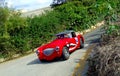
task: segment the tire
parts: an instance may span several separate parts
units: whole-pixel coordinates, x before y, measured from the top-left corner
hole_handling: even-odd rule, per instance
[[[45,60],[38,60],[41,62],[45,62]]]
[[[70,55],[70,54],[67,47],[63,47],[62,56],[63,60],[65,60],[69,59]]]
[[[84,48],[84,41],[83,43],[82,38],[80,38],[80,48]]]

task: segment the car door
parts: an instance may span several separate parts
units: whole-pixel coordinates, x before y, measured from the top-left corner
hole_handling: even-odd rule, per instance
[[[70,44],[68,45],[70,45],[69,50],[70,52],[74,51],[77,47],[78,42],[78,38],[76,36],[75,32],[71,32]]]

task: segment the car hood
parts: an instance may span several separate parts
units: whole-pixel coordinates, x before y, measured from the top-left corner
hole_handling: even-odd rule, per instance
[[[47,44],[40,47],[42,50],[49,48],[56,48],[56,46],[62,47],[63,46],[70,40],[66,38],[64,39],[58,39],[54,40],[51,42]]]

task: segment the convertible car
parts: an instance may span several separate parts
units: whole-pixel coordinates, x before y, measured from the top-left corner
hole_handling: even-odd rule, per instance
[[[77,36],[76,33],[74,31],[70,30],[68,31],[66,31],[56,34],[56,39],[49,43],[39,47],[38,48],[36,51],[36,53],[40,61],[46,60],[49,61],[54,60],[56,58],[61,58],[65,60],[69,59],[70,53],[74,51],[79,48],[83,48],[84,46],[84,40],[83,36],[79,34]]]

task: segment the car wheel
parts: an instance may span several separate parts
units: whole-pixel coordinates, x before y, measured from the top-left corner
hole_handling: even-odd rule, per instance
[[[84,43],[80,37],[80,48],[84,48]]]
[[[45,60],[38,60],[41,62],[45,62]]]
[[[70,54],[67,47],[64,47],[62,53],[62,58],[65,60],[69,59]]]

